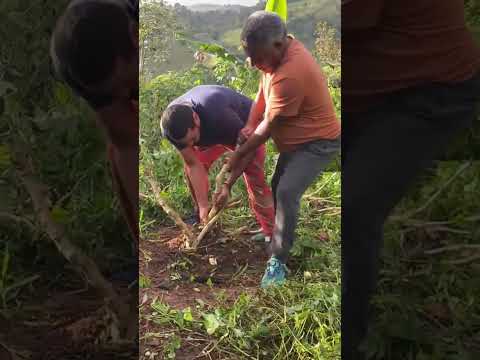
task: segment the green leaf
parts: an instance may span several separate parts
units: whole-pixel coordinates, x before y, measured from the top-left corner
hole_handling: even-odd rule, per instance
[[[284,22],[287,22],[287,0],[268,0],[265,9],[265,11],[273,12],[275,13],[282,18]]]
[[[204,325],[209,335],[213,335],[221,325],[215,314],[205,314],[204,317]]]
[[[4,255],[2,265],[2,269],[0,281],[0,290],[3,289],[7,273],[9,264],[10,256],[8,245],[8,243],[5,247]]]
[[[54,88],[54,95],[56,102],[60,105],[64,105],[68,103],[70,99],[70,93],[68,89],[65,85],[59,82],[57,82]]]
[[[181,339],[177,336],[173,336],[173,337],[168,343],[164,350],[164,353],[167,359],[175,359],[176,357],[176,352],[181,346]]]
[[[140,275],[139,280],[139,284],[140,288],[149,288],[151,285],[151,280],[150,278],[143,275]]]
[[[183,317],[185,321],[191,322],[193,321],[193,317],[190,306],[189,308],[184,309],[183,312]]]
[[[9,149],[6,145],[0,145],[0,171],[2,171],[6,169],[10,166],[11,162],[11,157]]]
[[[234,334],[235,336],[240,338],[244,336],[246,334],[241,330],[236,328],[232,331],[234,331]]]
[[[51,215],[53,220],[58,223],[64,224],[68,223],[69,219],[69,213],[63,208],[58,206],[54,206],[51,211]]]

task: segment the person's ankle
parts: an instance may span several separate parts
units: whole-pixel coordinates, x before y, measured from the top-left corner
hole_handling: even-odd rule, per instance
[[[185,217],[184,220],[188,225],[194,225],[199,223],[200,221],[198,210],[194,209],[191,214]]]

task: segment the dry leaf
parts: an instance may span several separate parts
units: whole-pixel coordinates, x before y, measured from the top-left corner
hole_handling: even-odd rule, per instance
[[[447,305],[439,303],[430,303],[432,304],[427,304],[424,308],[428,313],[438,319],[442,320],[446,320],[450,319],[450,310]]]

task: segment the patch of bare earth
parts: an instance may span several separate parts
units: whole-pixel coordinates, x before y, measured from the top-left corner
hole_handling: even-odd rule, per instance
[[[102,337],[108,324],[109,313],[106,309],[102,300],[91,290],[86,289],[79,291],[39,291],[37,298],[24,305],[18,310],[10,310],[0,317],[0,360],[22,360],[93,359],[97,360],[132,359],[138,359],[138,347],[132,344],[103,345],[109,341],[102,341]],[[115,284],[116,289],[121,296],[127,296],[128,288],[122,284]]]
[[[140,323],[140,359],[150,359],[145,354],[159,354],[155,359],[162,359],[162,350],[165,338],[153,334],[168,334],[169,329],[145,319],[145,315],[149,315],[153,312],[149,304],[156,298],[176,309],[194,308],[199,304],[199,300],[210,306],[234,302],[242,292],[256,293],[265,268],[267,257],[264,245],[251,243],[248,233],[230,236],[217,230],[206,237],[196,252],[189,252],[182,249],[182,240],[178,230],[170,228],[160,228],[141,243],[140,262],[140,273],[151,281],[149,288],[140,289],[139,302],[144,303]],[[208,344],[208,340],[202,342],[200,337],[190,334],[182,338],[182,347],[176,352],[176,359],[225,359],[224,355],[214,354],[202,355],[202,351]]]

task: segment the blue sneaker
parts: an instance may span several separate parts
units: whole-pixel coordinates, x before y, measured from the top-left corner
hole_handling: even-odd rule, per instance
[[[285,283],[286,273],[286,266],[279,260],[273,255],[267,263],[267,267],[264,275],[261,282],[261,287],[265,289],[266,288],[272,285],[280,285]]]

